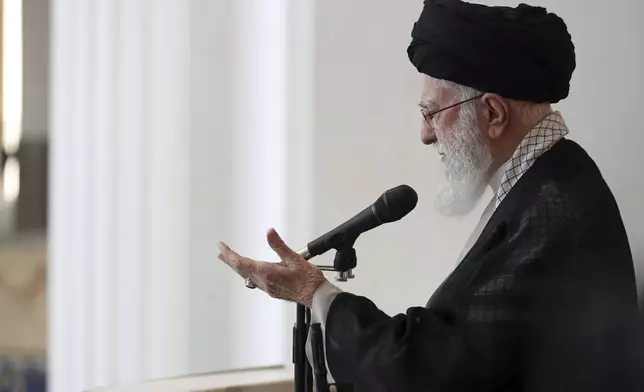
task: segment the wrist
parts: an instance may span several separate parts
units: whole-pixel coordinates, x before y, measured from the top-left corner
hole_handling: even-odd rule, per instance
[[[302,300],[301,304],[309,308],[310,309],[312,307],[313,299],[315,295],[318,290],[327,280],[324,276],[316,276],[315,279],[312,279],[309,286],[306,291],[306,294]]]

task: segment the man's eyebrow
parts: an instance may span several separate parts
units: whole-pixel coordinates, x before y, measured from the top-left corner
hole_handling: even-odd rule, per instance
[[[438,105],[435,101],[431,100],[427,100],[419,102],[418,106],[419,106],[424,109],[428,110],[433,109],[438,107]]]

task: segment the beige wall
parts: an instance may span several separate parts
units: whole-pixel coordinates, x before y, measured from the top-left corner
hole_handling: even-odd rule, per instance
[[[45,358],[47,329],[46,298],[46,253],[41,245],[14,245],[0,244],[0,356],[6,356],[18,358],[33,357],[41,359]]]

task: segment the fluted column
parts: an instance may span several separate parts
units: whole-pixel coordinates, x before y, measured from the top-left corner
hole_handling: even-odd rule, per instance
[[[92,387],[188,373],[188,347],[189,205],[189,147],[190,137],[189,98],[189,2],[182,0],[54,0],[51,6],[52,95],[50,110],[51,153],[50,234],[50,392],[80,391]]]
[[[139,380],[194,373],[290,365],[293,305],[271,299],[259,290],[247,290],[242,280],[216,259],[218,238],[225,241],[247,256],[265,260],[276,259],[265,240],[266,229],[273,226],[296,248],[310,240],[312,108],[311,0],[56,0],[52,3],[51,188],[50,364],[52,392],[78,391],[101,385],[128,384]]]

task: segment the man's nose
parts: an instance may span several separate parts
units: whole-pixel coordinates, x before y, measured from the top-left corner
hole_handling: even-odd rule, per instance
[[[423,121],[423,123],[421,127],[421,141],[426,145],[430,145],[436,142],[437,140],[435,131],[433,127],[425,121]]]

